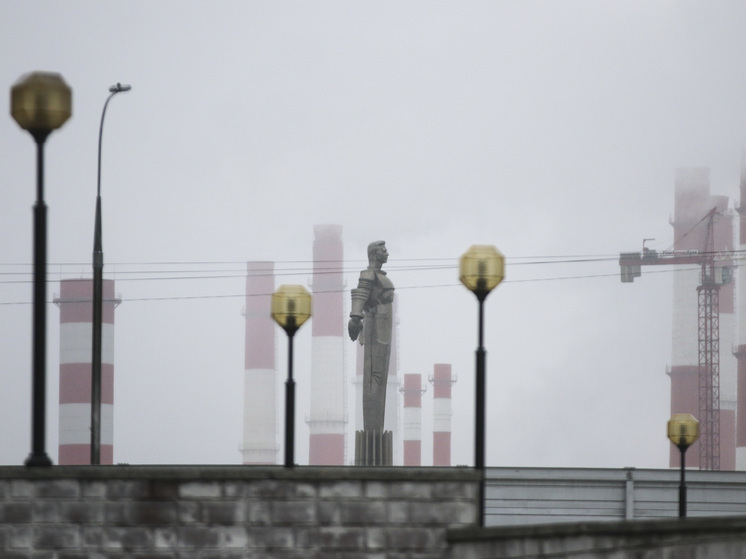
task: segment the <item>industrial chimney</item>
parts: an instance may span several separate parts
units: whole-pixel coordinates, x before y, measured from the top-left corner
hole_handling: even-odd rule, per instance
[[[82,465],[91,463],[92,333],[93,309],[92,305],[93,285],[91,280],[72,279],[60,281],[60,296],[54,299],[60,310],[59,446],[58,464],[63,465]],[[102,330],[101,395],[101,419],[100,464],[113,464],[114,350],[114,310],[121,301],[114,294],[115,285],[113,280],[103,280]]]
[[[277,410],[277,374],[275,360],[275,344],[276,326],[271,317],[271,296],[274,290],[274,262],[255,261],[247,263],[245,320],[244,416],[242,458],[243,464],[276,464],[278,449],[276,435],[278,429]]]
[[[347,420],[346,383],[344,351],[346,340],[346,318],[344,312],[344,296],[342,227],[338,225],[318,225],[314,227],[313,258],[314,262],[312,286],[313,305],[312,314],[312,356],[310,412],[308,422],[310,434],[309,445],[309,465],[345,465],[345,433]]]
[[[404,386],[400,389],[403,395],[404,404],[403,413],[403,466],[421,466],[422,426],[422,396],[423,392],[421,374],[404,374]]]
[[[451,393],[452,385],[456,380],[452,377],[451,364],[435,364],[433,376],[429,379],[433,385],[433,466],[451,466],[451,432],[452,404]]]

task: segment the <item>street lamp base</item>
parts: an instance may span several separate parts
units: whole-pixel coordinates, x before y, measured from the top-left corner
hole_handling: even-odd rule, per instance
[[[41,454],[30,454],[24,463],[28,467],[47,467],[52,466],[52,461],[46,453]]]

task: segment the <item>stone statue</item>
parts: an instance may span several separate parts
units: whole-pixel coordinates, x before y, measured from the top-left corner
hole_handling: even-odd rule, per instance
[[[364,348],[363,369],[363,418],[364,432],[371,436],[381,437],[383,434],[387,378],[388,374],[393,328],[393,318],[392,305],[394,298],[394,285],[381,268],[388,259],[388,253],[384,241],[377,241],[369,244],[367,249],[369,264],[368,268],[361,271],[357,288],[351,290],[351,310],[348,331],[352,341],[359,339]]]

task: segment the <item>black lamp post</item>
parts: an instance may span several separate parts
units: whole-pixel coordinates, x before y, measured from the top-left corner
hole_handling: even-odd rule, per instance
[[[271,300],[271,314],[273,319],[284,329],[288,336],[288,377],[286,383],[285,436],[285,457],[284,466],[289,467],[294,466],[294,438],[295,408],[295,382],[293,378],[293,339],[296,332],[311,315],[311,295],[302,285],[281,285],[273,294]]]
[[[98,153],[97,196],[96,200],[94,242],[92,262],[93,272],[92,369],[91,380],[91,451],[90,464],[100,464],[101,424],[101,381],[102,345],[103,269],[104,264],[102,244],[101,191],[101,167],[102,139],[104,119],[109,101],[117,93],[130,90],[131,86],[118,83],[109,88],[110,93],[104,105],[101,117],[99,134]]]
[[[25,466],[49,466],[53,463],[45,451],[46,393],[46,306],[47,224],[46,205],[44,201],[44,144],[49,134],[63,125],[71,115],[72,91],[59,73],[35,72],[22,76],[11,89],[11,115],[21,128],[30,132],[37,146],[37,197],[34,209],[33,261],[33,277],[32,400],[32,450],[25,462]]]
[[[479,303],[478,328],[478,347],[476,351],[475,408],[475,468],[481,472],[479,503],[479,525],[484,527],[484,480],[485,458],[485,436],[486,352],[483,345],[483,333],[484,325],[483,312],[484,302],[488,294],[504,279],[504,257],[494,246],[484,245],[474,245],[461,257],[459,267],[460,275],[459,279],[466,287],[476,295]]]
[[[669,440],[679,448],[681,454],[680,467],[679,506],[679,517],[686,517],[687,513],[687,490],[685,480],[685,454],[687,449],[699,439],[699,421],[690,414],[673,414],[667,425],[667,432]]]

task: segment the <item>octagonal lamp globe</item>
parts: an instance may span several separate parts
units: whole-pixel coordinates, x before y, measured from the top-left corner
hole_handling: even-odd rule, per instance
[[[272,294],[271,301],[271,314],[274,321],[289,333],[293,332],[306,322],[311,315],[311,294],[301,285],[282,285]]]
[[[667,435],[670,441],[679,448],[687,448],[696,442],[699,437],[699,421],[693,415],[686,413],[673,414],[667,425]]]
[[[461,256],[459,264],[459,279],[469,290],[479,295],[486,295],[496,287],[504,278],[504,256],[493,245],[473,245]]]
[[[67,85],[60,74],[49,72],[32,72],[21,77],[11,88],[11,115],[20,127],[32,133],[46,134],[61,127],[71,117],[72,95],[71,88]]]

